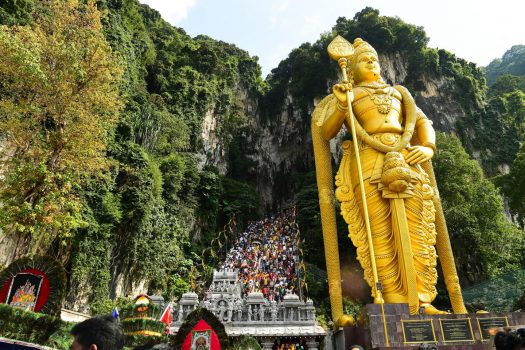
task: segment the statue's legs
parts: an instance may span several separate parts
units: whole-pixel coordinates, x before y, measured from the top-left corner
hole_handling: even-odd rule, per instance
[[[434,246],[436,242],[436,232],[434,223],[435,219],[435,209],[432,200],[432,189],[426,184],[422,182],[417,182],[414,187],[414,196],[406,200],[405,205],[409,224],[412,250],[414,258],[414,266],[416,270],[417,287],[420,304],[430,304],[435,298],[437,294],[435,286],[437,282],[437,273],[436,266],[437,254]]]
[[[390,200],[383,197],[382,193],[378,188],[377,180],[370,184],[370,180],[377,165],[377,158],[364,156],[363,161],[363,172],[365,176],[365,191],[367,195],[367,202],[379,280],[382,284],[384,301],[390,303],[403,303],[408,301],[408,295],[406,277],[408,272],[404,271],[404,265],[400,264],[402,252],[400,238],[396,236],[395,232],[400,232],[399,228],[394,229],[392,219],[392,209]],[[435,212],[432,200],[432,188],[426,184],[426,175],[418,168],[411,167],[416,175],[411,187],[411,196],[404,199],[404,204],[416,278],[417,292],[420,304],[426,305],[431,303],[437,294],[435,287],[437,280],[435,242],[436,233],[434,223]],[[354,193],[359,207],[362,208],[359,188],[354,186]],[[369,149],[364,153],[371,153]]]
[[[402,277],[403,273],[399,265],[399,243],[396,238],[392,226],[392,214],[389,199],[383,198],[381,191],[378,190],[378,185],[376,181],[370,181],[382,160],[383,155],[372,149],[367,149],[362,152],[361,159],[365,185],[365,191],[367,194],[367,204],[374,248],[377,271],[379,280],[382,284],[383,289],[382,296],[386,303],[402,303],[407,302],[407,287]],[[352,182],[354,186],[354,195],[361,212],[362,212],[362,202],[357,177],[354,170],[352,174]],[[355,158],[352,159],[353,167],[355,170]]]
[[[377,189],[377,185],[373,185],[367,184],[367,202],[370,215],[370,223],[376,259],[376,263],[379,281],[382,283],[384,300],[388,303],[401,303],[407,301],[407,294],[405,284],[401,276],[402,272],[398,263],[398,245],[392,229],[391,210],[388,200],[385,200]],[[358,199],[358,194],[355,195]]]

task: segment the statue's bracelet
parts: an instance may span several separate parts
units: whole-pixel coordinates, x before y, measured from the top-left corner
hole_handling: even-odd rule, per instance
[[[348,106],[345,106],[347,107],[341,105],[339,101],[337,101],[336,105],[338,110],[342,112],[346,112],[348,110]]]
[[[424,146],[432,149],[434,153],[435,154],[437,150],[435,144],[431,142],[424,142],[422,145]]]

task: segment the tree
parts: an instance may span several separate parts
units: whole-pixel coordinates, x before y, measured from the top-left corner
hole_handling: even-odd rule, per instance
[[[525,223],[525,178],[523,175],[525,172],[525,145],[522,145],[512,165],[509,173],[498,178],[498,183],[507,197],[509,202],[509,206],[512,213],[517,216],[519,224],[523,227]]]
[[[460,276],[464,282],[473,283],[485,278],[491,277],[519,266],[523,259],[524,235],[516,226],[509,222],[505,216],[503,202],[498,191],[492,182],[485,178],[479,164],[468,156],[457,137],[438,133],[438,150],[433,160],[436,176],[450,237]]]
[[[57,237],[61,240],[69,238],[75,229],[87,225],[81,216],[82,205],[77,191],[89,177],[102,176],[109,165],[104,155],[109,134],[116,121],[120,106],[118,88],[121,70],[102,32],[101,17],[94,0],[89,0],[80,4],[75,0],[48,0],[47,11],[36,17],[34,26],[0,26],[0,135],[1,139],[0,168],[3,175],[0,179],[0,202],[4,205],[0,214],[0,228],[8,233],[21,234],[26,244],[20,254],[44,252]]]

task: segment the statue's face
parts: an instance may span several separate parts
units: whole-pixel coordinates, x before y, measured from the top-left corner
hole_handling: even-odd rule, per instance
[[[372,52],[363,52],[357,57],[356,62],[354,68],[354,81],[355,83],[376,81],[380,79],[380,68],[377,56]]]

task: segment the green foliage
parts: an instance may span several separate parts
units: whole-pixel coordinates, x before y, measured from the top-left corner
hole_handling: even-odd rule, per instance
[[[475,305],[488,311],[493,312],[511,312],[519,309],[518,305],[525,289],[525,269],[522,268],[511,271],[495,278],[472,286],[462,291],[466,304]]]
[[[165,336],[155,336],[149,335],[136,334],[132,335],[125,335],[125,347],[146,348],[150,348],[157,344],[166,343],[168,338]],[[165,324],[161,324],[164,325],[164,331],[165,333]]]
[[[325,259],[324,250],[318,248],[324,246],[321,225],[321,220],[317,185],[314,171],[305,175],[305,178],[297,195],[297,218],[298,224],[301,230],[301,234],[304,240],[303,247],[307,260],[319,268],[325,269]],[[313,288],[308,281],[309,289]],[[323,281],[316,281],[318,283]],[[308,277],[308,269],[307,270]]]
[[[307,289],[305,290],[306,296],[314,301],[314,305],[319,306],[321,305],[322,301],[328,299],[328,291],[326,287],[327,283],[327,275],[324,266],[322,268],[316,265],[309,263],[305,263],[305,277]],[[304,252],[306,257],[308,257],[308,252]],[[323,246],[322,245],[317,247],[318,249]],[[326,264],[323,260],[323,265],[326,265]]]
[[[59,327],[61,323],[60,318],[39,313],[13,308],[4,304],[0,304],[0,336],[6,338],[31,342],[39,344],[44,344],[49,338]]]
[[[189,292],[191,288],[191,284],[185,279],[178,277],[170,276],[167,284],[166,297],[169,300],[178,300],[185,293]]]
[[[222,180],[223,195],[221,197],[221,209],[226,216],[230,216],[235,214],[240,223],[247,223],[248,220],[252,220],[256,218],[258,208],[260,202],[259,195],[255,189],[255,188],[245,183],[225,177]]]
[[[54,0],[47,3],[49,13],[36,17],[34,26],[0,26],[0,69],[1,91],[0,110],[3,117],[0,121],[0,127],[3,146],[0,154],[3,175],[0,181],[0,201],[4,204],[0,217],[0,226],[4,231],[28,236],[27,248],[31,254],[45,252],[56,237],[67,243],[76,230],[87,225],[80,213],[82,205],[77,190],[82,186],[85,179],[103,173],[109,164],[104,153],[110,129],[116,120],[120,104],[117,86],[121,72],[119,65],[101,31],[100,13],[92,0],[82,3]]]
[[[488,96],[491,97],[499,96],[519,90],[520,91],[525,92],[525,76],[516,76],[507,74],[499,77],[496,80],[488,89]]]
[[[507,196],[510,209],[513,214],[517,216],[518,221],[521,227],[523,227],[525,222],[525,176],[522,175],[525,173],[525,145],[522,145],[513,163],[509,174],[499,177],[496,182],[502,189],[503,193]]]
[[[495,82],[498,77],[505,74],[508,74],[516,76],[525,76],[525,45],[514,45],[507,51],[505,53],[502,58],[494,59],[485,69],[485,73],[487,78],[487,82],[490,86]]]
[[[523,233],[506,219],[502,200],[496,187],[488,180],[484,178],[481,168],[477,162],[469,158],[456,137],[438,133],[438,150],[433,160],[435,171],[446,220],[454,253],[462,281],[469,284],[494,276],[517,267],[522,262],[525,243]]]
[[[470,115],[458,125],[463,133],[467,130],[474,131],[475,137],[471,138],[464,135],[463,139],[469,140],[470,146],[477,150],[481,162],[486,173],[491,176],[505,172],[501,165],[509,167],[515,158],[519,149],[525,127],[525,90],[522,90],[520,79],[512,76],[501,76],[498,81],[489,91],[489,98],[485,108]]]
[[[523,141],[525,104],[525,46],[516,45],[506,52],[503,59],[494,60],[485,70],[487,80],[490,85],[487,95],[488,99],[486,106],[483,110],[473,113],[461,123],[460,128],[465,133],[463,140],[471,140],[472,148],[477,149],[484,169],[489,176],[504,174],[515,159],[521,143]],[[476,136],[472,139],[466,136],[473,130]]]
[[[92,314],[102,314],[110,312],[113,306],[109,298],[109,286],[111,278],[110,271],[112,243],[115,237],[112,228],[120,222],[123,214],[119,198],[113,192],[113,183],[115,175],[113,171],[113,175],[104,181],[92,178],[82,190],[82,199],[85,204],[83,211],[83,216],[88,223],[87,227],[77,232],[72,249],[70,284],[71,285],[67,299],[70,304],[79,299],[87,300]]]
[[[70,333],[71,328],[74,326],[74,323],[61,321],[59,328],[53,333],[51,335],[45,344],[47,346],[55,349],[62,350],[67,350],[71,348],[72,337]]]
[[[461,105],[467,114],[472,114],[481,110],[483,106],[484,99],[486,92],[486,85],[483,73],[475,64],[466,61],[445,50],[437,50],[439,63],[437,71],[440,75],[451,78],[454,82],[454,97]]]
[[[345,315],[350,315],[354,317],[357,321],[358,316],[362,314],[364,306],[364,304],[354,299],[348,297],[344,297],[343,300],[343,310]]]
[[[55,349],[64,350],[70,349],[71,343],[71,336],[70,331],[74,324],[73,323],[61,321],[59,317],[51,316],[13,308],[4,304],[0,304],[0,337],[1,337],[44,345]]]
[[[4,0],[0,9],[0,24],[5,25],[16,25],[14,24],[23,25],[28,24],[32,22],[32,13],[40,8],[39,3],[32,0]]]
[[[228,349],[235,350],[262,350],[262,348],[259,343],[254,337],[248,336],[241,336],[237,338],[236,338],[232,345]]]

